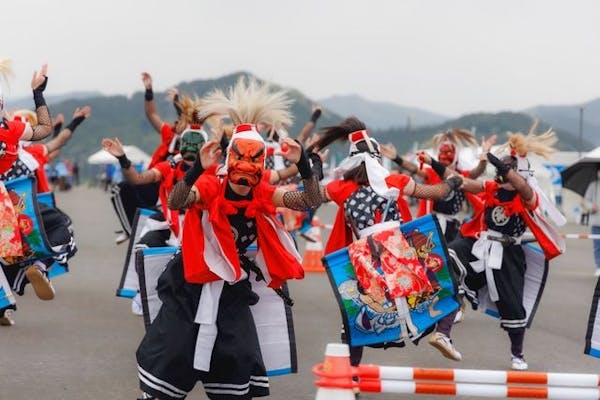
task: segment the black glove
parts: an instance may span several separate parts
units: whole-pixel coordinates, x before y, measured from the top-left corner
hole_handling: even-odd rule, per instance
[[[196,181],[204,171],[203,167],[200,160],[199,154],[194,161],[194,163],[190,169],[188,169],[183,178],[187,186],[192,187]]]
[[[63,124],[59,122],[52,128],[54,129],[53,134],[53,138],[57,136],[62,130],[62,126]]]
[[[78,125],[85,120],[86,117],[84,116],[79,116],[75,118],[66,126],[66,130],[67,129],[71,130],[71,132],[74,132]]]
[[[310,121],[311,119],[311,121],[316,124],[316,122],[321,115],[322,114],[322,110],[318,108],[312,113]]]
[[[312,165],[312,169],[313,173],[317,178],[318,180],[322,180],[324,177],[323,170],[323,166],[321,158],[318,153],[310,153],[308,157]]]
[[[296,164],[297,167],[302,179],[308,179],[312,178],[313,174],[313,171],[307,157],[305,150],[301,147],[301,155],[299,160]]]
[[[403,163],[403,160],[401,156],[397,155],[392,161],[394,161],[398,166],[402,167]]]
[[[152,101],[153,99],[153,91],[152,87],[145,89],[145,92],[144,96],[146,101]]]
[[[45,75],[43,83],[38,86],[34,89],[33,90],[33,97],[36,109],[42,106],[45,106],[46,104],[45,100],[43,96],[43,93],[47,85],[48,77],[46,76]]]
[[[455,175],[445,180],[445,183],[450,187],[451,191],[453,191],[457,189],[462,185],[463,181],[462,177]]]
[[[490,152],[487,153],[487,158],[490,163],[496,167],[499,176],[505,176],[509,172],[511,168]]]
[[[117,157],[118,160],[122,170],[125,170],[131,167],[132,164],[125,154],[122,155]]]
[[[432,168],[440,178],[444,179],[445,171],[446,171],[446,167],[434,158],[431,158],[431,166]]]

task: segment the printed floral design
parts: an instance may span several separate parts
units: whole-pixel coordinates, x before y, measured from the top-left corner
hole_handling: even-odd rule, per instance
[[[17,215],[13,206],[13,202],[11,197],[6,190],[1,181],[0,183],[0,257],[4,258],[7,257],[21,256],[23,253],[23,248],[21,242],[21,235],[18,228],[19,224],[18,223]]]

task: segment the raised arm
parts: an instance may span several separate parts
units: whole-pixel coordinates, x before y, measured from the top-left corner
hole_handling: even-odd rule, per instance
[[[53,131],[52,119],[44,98],[43,93],[46,87],[48,79],[47,76],[47,66],[45,63],[41,68],[40,72],[34,71],[31,83],[31,87],[33,91],[33,97],[35,105],[38,123],[35,127],[32,128],[28,126],[24,131],[21,137],[21,140],[32,141],[38,141],[44,139],[50,135]]]
[[[149,184],[147,183],[159,182],[161,179],[161,175],[159,171],[153,168],[147,171],[140,173],[134,168],[132,168],[132,164],[125,154],[122,144],[118,138],[113,139],[107,138],[102,139],[102,145],[105,150],[118,159],[120,165],[125,179],[130,183],[134,185]]]
[[[483,135],[481,145],[482,149],[482,152],[480,156],[480,160],[477,166],[470,171],[468,177],[472,179],[475,179],[482,175],[485,171],[487,166],[487,154],[490,150],[492,146],[496,141],[497,135],[492,135],[487,141]]]
[[[160,133],[162,126],[164,122],[160,117],[156,108],[153,91],[152,84],[153,83],[151,75],[146,72],[142,72],[142,79],[145,89],[144,100],[144,110],[147,117],[153,127],[156,131]]]
[[[288,146],[280,154],[290,161],[295,163],[302,178],[304,191],[291,191],[280,188],[276,189],[273,198],[273,204],[277,207],[284,207],[296,210],[307,210],[314,209],[323,202],[327,200],[324,189],[320,184],[317,177],[313,172],[307,156],[301,145],[296,141],[286,138],[283,143]]]
[[[315,105],[312,109],[312,114],[310,119],[304,126],[296,138],[301,144],[305,144],[306,141],[314,128],[319,117],[321,116],[322,112],[321,108]]]
[[[526,180],[508,165],[491,153],[487,152],[487,157],[490,163],[496,167],[499,175],[512,185],[526,203],[531,206],[535,204],[536,200],[536,196],[534,190],[529,185]]]
[[[52,139],[45,144],[49,154],[50,153],[57,151],[65,145],[72,136],[76,128],[86,119],[90,116],[91,110],[89,106],[86,106],[81,108],[77,108],[74,112],[72,121],[57,135]]]
[[[383,155],[391,160],[401,168],[407,171],[411,174],[416,174],[423,178],[427,178],[427,173],[425,170],[421,169],[415,164],[403,158],[398,155],[396,147],[393,144],[389,143],[380,145],[380,150]]]
[[[447,197],[451,192],[460,188],[463,181],[462,177],[454,175],[445,180],[444,182],[433,185],[423,184],[419,184],[412,180],[409,183],[404,190],[404,194],[413,197],[425,199],[441,200]]]
[[[168,198],[168,208],[174,210],[179,210],[187,207],[196,202],[201,202],[201,197],[193,185],[204,171],[219,160],[222,152],[219,142],[215,140],[210,140],[203,145],[191,168],[187,171],[182,180],[176,183]]]
[[[64,123],[64,114],[60,113],[54,117],[52,122],[53,126],[53,137],[55,137],[62,131],[62,127]]]

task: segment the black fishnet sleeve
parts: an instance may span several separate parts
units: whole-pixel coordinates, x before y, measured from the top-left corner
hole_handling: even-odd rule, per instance
[[[415,187],[413,193],[408,195],[413,197],[426,199],[439,200],[446,198],[450,192],[459,188],[462,183],[462,178],[458,176],[453,176],[441,183],[433,185],[419,184],[415,184]]]
[[[180,180],[180,181],[176,183],[168,197],[167,205],[169,209],[174,210],[180,210],[188,207],[193,204],[197,200],[196,193],[191,190],[192,186],[187,184],[184,180]]]
[[[48,107],[45,105],[41,105],[36,108],[36,112],[38,123],[33,129],[33,133],[30,141],[36,141],[41,140],[49,136],[53,131],[52,121]]]
[[[317,177],[314,176],[308,179],[303,179],[304,191],[288,191],[283,194],[283,202],[286,207],[294,210],[303,211],[309,210],[315,208],[327,200],[325,193],[325,189],[319,182]]]

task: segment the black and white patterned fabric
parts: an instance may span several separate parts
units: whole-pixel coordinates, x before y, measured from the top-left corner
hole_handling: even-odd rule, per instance
[[[510,216],[506,215],[504,206],[499,205],[498,206],[486,208],[485,213],[485,221],[489,229],[514,237],[521,237],[527,228],[525,221],[521,217],[520,215],[516,214]],[[499,189],[495,196],[502,202],[507,202],[513,200],[518,192]]]
[[[35,172],[28,168],[27,166],[21,159],[17,158],[17,159],[10,169],[3,174],[0,174],[0,181],[6,181],[18,178],[24,176],[35,177]]]
[[[401,221],[396,201],[392,201],[388,206],[388,200],[374,192],[372,188],[368,186],[362,186],[351,195],[348,198],[344,203],[344,209],[346,220],[351,222],[357,230],[362,230],[377,223],[384,222],[383,217],[386,213],[385,221]],[[387,213],[384,211],[388,208]]]
[[[461,190],[454,190],[449,193],[447,197],[441,200],[437,200],[433,202],[433,209],[434,211],[448,215],[454,215],[461,211],[463,204],[465,200],[465,193]]]

